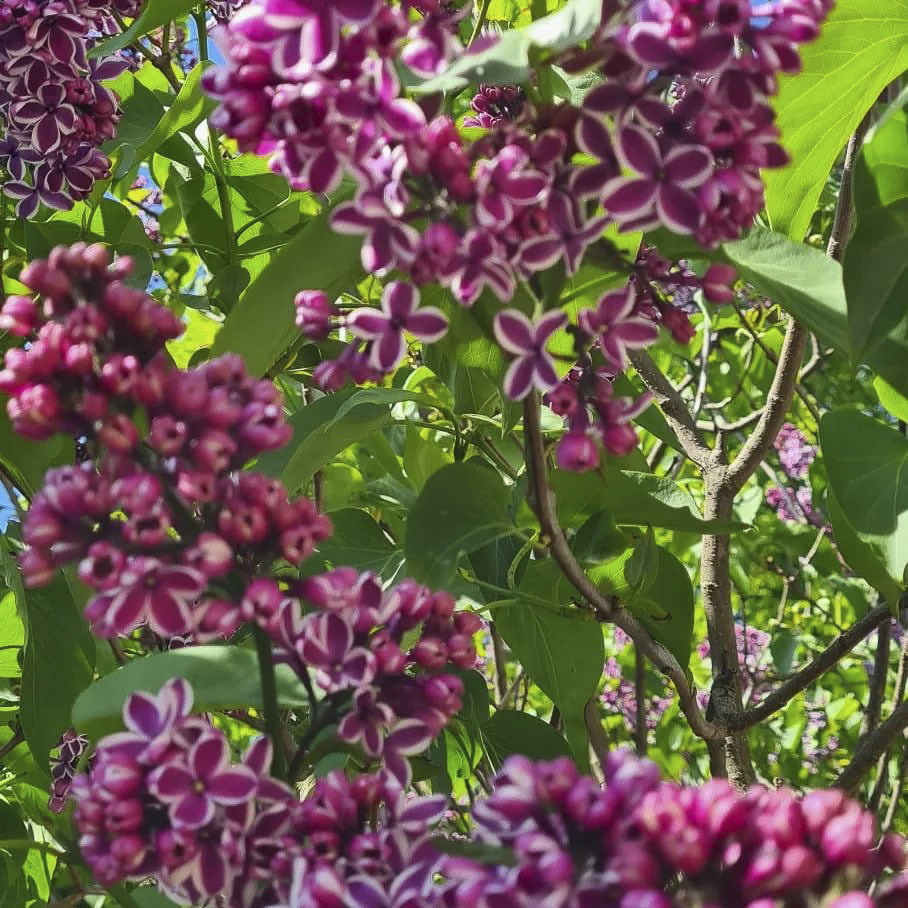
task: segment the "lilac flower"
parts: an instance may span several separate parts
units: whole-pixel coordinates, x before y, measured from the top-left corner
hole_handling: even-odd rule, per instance
[[[335,690],[369,684],[375,676],[376,664],[374,655],[367,649],[354,645],[354,633],[347,621],[338,614],[329,612],[309,616],[304,622],[302,638],[299,645],[299,654],[305,662],[318,670],[319,683],[327,690]]]
[[[171,821],[176,828],[197,829],[211,822],[217,805],[230,806],[241,804],[254,794],[257,783],[255,772],[244,766],[230,767],[228,745],[221,734],[212,734],[201,737],[189,750],[185,765],[173,762],[162,765],[149,776],[148,782],[150,793],[168,806]]]
[[[595,310],[582,310],[578,319],[580,326],[590,334],[599,339],[599,345],[608,368],[615,373],[622,372],[628,366],[627,350],[644,348],[654,343],[659,337],[659,327],[652,321],[635,314],[637,306],[636,292],[633,284],[629,283],[622,290],[610,291],[600,299]]]
[[[505,146],[492,160],[480,162],[477,170],[476,187],[477,200],[475,210],[478,223],[486,228],[502,228],[513,220],[517,208],[542,202],[549,191],[549,181],[546,176],[532,167],[527,153],[516,145]]]
[[[527,396],[534,386],[545,393],[552,390],[558,385],[559,380],[551,355],[546,352],[545,346],[551,336],[564,325],[568,318],[559,310],[550,311],[533,323],[519,310],[509,309],[496,314],[494,325],[495,336],[501,346],[515,357],[508,369],[503,382],[505,394],[513,400],[520,400]]]
[[[154,632],[166,637],[175,636],[189,631],[192,626],[191,607],[205,589],[206,577],[194,568],[167,564],[151,557],[143,556],[130,560],[121,574],[118,586],[93,600],[86,609],[86,617],[96,623],[96,633],[106,636],[128,633],[145,620]]]
[[[406,266],[413,260],[418,246],[419,234],[413,227],[398,220],[390,213],[384,200],[375,192],[367,190],[360,193],[355,202],[338,206],[332,214],[331,225],[338,232],[344,234],[365,235],[361,256],[364,269],[369,273],[382,276],[395,267]]]
[[[513,295],[516,285],[513,273],[507,263],[506,255],[491,232],[483,229],[472,229],[464,236],[451,266],[451,290],[461,304],[469,306],[477,300],[484,288],[488,287],[502,301],[508,301]]]
[[[540,236],[524,241],[517,253],[517,266],[527,272],[536,272],[550,267],[560,260],[564,260],[567,275],[575,274],[589,245],[599,239],[608,223],[608,217],[594,218],[584,223],[573,200],[560,190],[551,193],[546,209],[547,230]]]
[[[638,175],[629,177],[616,177],[604,187],[602,205],[624,224],[634,224],[637,228],[648,229],[661,223],[676,233],[688,234],[696,231],[700,224],[702,215],[697,198],[690,190],[704,184],[713,172],[713,160],[708,149],[699,145],[681,145],[663,155],[656,140],[642,128],[631,125],[619,127],[615,151],[623,163]]]
[[[447,330],[448,320],[437,307],[418,307],[420,296],[419,291],[410,284],[394,281],[386,286],[382,294],[382,311],[366,308],[356,309],[349,317],[348,324],[355,335],[373,342],[370,351],[370,364],[380,372],[389,372],[399,364],[406,352],[405,331],[425,343],[432,343],[443,337]]]

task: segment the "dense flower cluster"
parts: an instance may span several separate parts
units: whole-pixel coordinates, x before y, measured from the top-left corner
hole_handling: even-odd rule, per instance
[[[263,626],[277,645],[275,660],[289,663],[301,677],[313,669],[318,686],[331,697],[341,694],[350,705],[337,730],[341,739],[359,746],[369,760],[381,759],[392,776],[404,787],[410,780],[406,756],[422,752],[460,708],[464,683],[455,675],[441,673],[448,663],[465,670],[474,666],[477,657],[472,638],[483,624],[473,612],[454,612],[454,598],[445,593],[437,593],[406,579],[384,593],[376,576],[344,567],[301,581],[295,591],[303,599],[285,595],[273,580],[255,580],[248,588],[242,604],[243,617]],[[424,670],[417,675],[403,674],[408,665]],[[303,602],[312,608],[304,613]]]
[[[6,407],[17,432],[41,440],[58,431],[95,440],[105,451],[98,461],[48,471],[43,489],[34,498],[22,531],[29,548],[21,558],[26,584],[44,585],[61,565],[78,561],[80,577],[96,594],[85,610],[99,636],[128,633],[144,622],[163,638],[192,634],[197,640],[228,633],[238,624],[239,608],[224,599],[219,587],[229,589],[232,571],[248,577],[249,566],[279,558],[299,565],[330,532],[330,524],[307,498],[291,501],[279,481],[241,469],[258,454],[281,447],[290,437],[279,393],[270,381],[250,378],[240,357],[227,355],[185,372],[171,366],[164,351],[164,342],[181,334],[183,323],[157,301],[121,283],[131,264],[122,258],[112,266],[104,247],[79,245],[53,250],[47,261],[36,261],[21,272],[20,280],[40,295],[40,304],[25,297],[10,297],[0,311],[0,327],[28,340],[27,347],[8,350],[0,388],[12,396]]]
[[[271,753],[266,739],[255,741],[239,763],[231,763],[226,739],[203,717],[190,716],[192,691],[184,681],[174,679],[156,695],[134,693],[123,708],[127,730],[101,740],[90,772],[74,781],[81,850],[101,883],[153,876],[170,896],[197,904],[217,896],[236,908],[340,908],[345,905],[477,908],[512,905],[586,908],[606,904],[663,908],[705,903],[766,908],[828,898],[829,908],[896,908],[905,894],[905,876],[884,885],[872,900],[859,891],[886,870],[904,867],[904,843],[891,833],[875,848],[873,817],[839,791],[817,791],[800,800],[788,792],[756,788],[742,796],[721,780],[690,789],[661,781],[656,766],[618,750],[607,759],[605,788],[581,773],[569,759],[538,763],[511,756],[494,779],[491,794],[473,807],[473,853],[492,850],[494,862],[445,855],[444,797],[407,797],[386,773],[349,778],[338,770],[319,780],[301,804],[284,785],[266,775]]]
[[[817,455],[818,451],[817,447],[809,443],[805,435],[796,427],[790,423],[785,422],[780,430],[774,442],[781,466],[786,474],[793,479],[802,480],[806,478],[810,467]]]
[[[119,57],[89,59],[86,54],[99,35],[115,33],[119,28],[112,13],[131,18],[142,8],[139,0],[55,0],[51,3],[32,0],[6,0],[0,8],[0,121],[4,133],[0,143],[0,164],[9,175],[2,192],[18,201],[17,214],[24,219],[33,216],[41,204],[63,211],[88,196],[95,181],[107,175],[110,162],[99,146],[116,134],[118,98],[101,83],[121,73],[128,63]]]
[[[205,87],[221,103],[212,120],[246,150],[266,155],[294,188],[330,193],[347,173],[359,184],[356,198],[337,207],[331,220],[335,231],[363,236],[362,264],[378,277],[401,271],[416,284],[440,283],[463,305],[472,306],[485,291],[507,304],[521,282],[560,262],[571,276],[610,222],[627,229],[670,228],[710,247],[738,235],[762,206],[761,170],[786,163],[769,103],[779,74],[798,71],[798,44],[814,39],[832,0],[789,0],[752,7],[748,0],[664,0],[603,4],[604,20],[587,47],[563,54],[567,70],[594,69],[597,79],[579,107],[550,102],[531,86],[481,84],[463,126],[486,131],[468,142],[451,119],[405,97],[394,62],[399,58],[419,77],[435,76],[462,50],[455,27],[460,14],[441,2],[354,0],[329,6],[254,0],[231,20],[221,37],[226,64],[206,72]],[[440,321],[423,334],[405,324],[415,304],[394,322],[386,305],[381,316],[394,330],[353,331],[357,339],[317,376],[325,387],[372,379],[400,362],[404,330],[428,342],[444,332]],[[644,293],[587,314],[582,328],[596,338],[602,328],[607,364],[615,362],[613,341],[636,331],[635,343],[646,345],[657,337],[655,322],[642,326],[645,316],[661,319],[677,338],[687,340],[692,330],[686,316],[659,296]],[[730,300],[734,269],[716,264],[697,283],[714,302]],[[564,462],[589,465],[594,446],[582,421],[572,428]],[[556,381],[542,359],[533,379],[506,383],[508,393],[516,397],[533,385],[551,391]],[[533,373],[521,344],[510,379]],[[315,337],[343,321],[301,320]],[[639,330],[614,324],[615,319],[642,324]],[[667,264],[656,277],[675,278]]]
[[[60,738],[56,747],[57,753],[50,761],[51,781],[51,789],[48,806],[51,811],[59,813],[64,810],[69,800],[71,787],[78,763],[89,742],[85,736],[77,734],[73,729],[68,729]]]

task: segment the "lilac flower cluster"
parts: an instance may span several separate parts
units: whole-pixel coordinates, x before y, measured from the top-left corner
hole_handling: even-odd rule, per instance
[[[445,799],[407,796],[394,777],[384,772],[350,778],[338,770],[320,779],[301,803],[286,786],[267,775],[271,748],[265,738],[253,743],[239,763],[232,763],[224,735],[201,716],[191,716],[192,692],[187,682],[175,678],[156,695],[133,693],[124,706],[125,731],[101,739],[90,771],[74,780],[79,844],[97,879],[104,884],[152,876],[172,898],[196,904],[213,900],[238,908],[341,908],[345,905],[474,908],[512,905],[582,907],[605,904],[662,908],[704,903],[764,908],[815,901],[841,908],[898,908],[908,883],[904,873],[879,888],[872,900],[859,892],[889,868],[898,871],[905,867],[904,842],[890,833],[877,846],[872,815],[838,791],[817,791],[799,799],[789,792],[755,788],[743,796],[719,779],[694,789],[660,781],[656,766],[619,750],[608,756],[604,788],[566,759],[537,764],[518,756],[509,758],[493,781],[491,794],[473,808],[472,848],[511,856],[491,863],[445,854],[444,838],[458,840],[444,825]]]
[[[89,743],[88,738],[78,734],[72,729],[68,729],[63,733],[56,746],[57,754],[51,758],[50,766],[51,774],[51,789],[48,806],[53,813],[61,813],[65,808],[69,800],[72,783],[79,761]]]
[[[467,859],[450,859],[442,865],[442,906],[555,905],[573,908],[613,905],[623,908],[675,908],[689,904],[737,905],[755,908],[814,903],[847,908],[898,906],[904,900],[908,878],[902,877],[870,898],[861,891],[887,867],[900,871],[905,865],[904,842],[890,833],[877,849],[872,815],[839,791],[815,791],[800,800],[789,791],[755,788],[742,796],[723,780],[714,780],[694,789],[660,781],[657,766],[620,751],[610,753],[605,768],[607,784],[602,789],[567,759],[537,765],[522,757],[510,757],[496,778],[492,794],[474,807],[474,841],[513,851],[515,864],[482,865]]]
[[[398,58],[419,76],[435,76],[461,49],[453,28],[460,13],[439,2],[352,0],[331,6],[254,0],[231,20],[220,38],[226,63],[206,73],[205,88],[221,102],[212,121],[247,150],[266,155],[294,188],[331,193],[347,173],[359,184],[355,200],[338,206],[331,219],[335,231],[362,236],[363,268],[381,277],[398,270],[418,285],[437,282],[468,307],[486,291],[507,304],[521,281],[560,262],[570,277],[609,222],[631,230],[662,225],[711,246],[738,235],[762,206],[761,169],[785,164],[769,103],[779,72],[795,72],[800,64],[796,45],[814,38],[831,5],[830,0],[788,0],[752,8],[747,0],[649,0],[639,4],[606,3],[603,23],[588,47],[562,55],[566,69],[597,67],[602,80],[578,107],[546,103],[532,87],[481,85],[464,126],[489,130],[468,143],[451,120],[404,96],[394,63]],[[444,331],[440,319],[422,333],[404,324],[416,307],[411,302],[396,321],[385,303],[380,318],[393,327],[363,333],[318,375],[327,387],[371,379],[400,362],[404,330],[429,343]],[[635,306],[588,314],[589,326],[613,329],[612,319],[640,319],[644,305],[680,339],[691,329],[686,316],[660,299],[647,301],[642,294]],[[554,375],[534,345],[519,344],[507,391],[515,397],[533,385],[552,391]],[[729,300],[733,269],[717,264],[700,283],[713,300]],[[591,448],[578,426],[569,460],[586,463]],[[343,322],[302,319],[315,337]],[[598,161],[580,166],[573,161],[578,150]],[[655,325],[646,326],[641,344],[655,340]]]
[[[131,264],[122,258],[112,266],[105,248],[80,244],[54,249],[47,261],[33,262],[19,278],[40,296],[40,305],[25,296],[9,297],[0,312],[0,327],[28,340],[28,346],[7,351],[0,389],[11,395],[7,408],[15,430],[28,437],[42,440],[57,431],[94,439],[104,451],[98,462],[49,470],[44,487],[34,498],[22,531],[29,547],[20,560],[25,580],[32,587],[49,582],[58,566],[78,561],[80,578],[96,593],[85,613],[101,637],[128,633],[144,622],[163,638],[190,634],[201,640],[231,632],[239,621],[239,607],[225,600],[219,589],[228,588],[232,572],[246,577],[250,566],[282,558],[296,566],[330,533],[330,523],[307,498],[291,501],[279,481],[241,469],[259,453],[284,446],[291,434],[278,392],[270,381],[250,378],[240,356],[224,356],[185,372],[168,365],[163,344],[183,331],[183,324],[160,303],[121,283]]]
[[[808,523],[821,527],[824,523],[823,515],[813,507],[811,486],[807,485],[781,487],[770,484],[766,489],[766,500],[768,505],[775,510],[779,520],[790,523]]]
[[[616,657],[609,655],[604,665],[605,686],[599,697],[608,714],[621,714],[630,733],[634,732],[637,724],[636,699],[636,689],[634,684],[626,678]],[[663,689],[663,694],[650,697],[647,702],[645,725],[648,730],[654,729],[667,708],[671,705],[673,699],[670,691]]]
[[[0,9],[0,120],[5,134],[0,142],[0,163],[10,175],[2,190],[9,197],[18,200],[17,213],[20,218],[32,218],[40,204],[63,211],[88,196],[95,181],[108,175],[110,162],[99,146],[115,135],[118,103],[116,95],[101,84],[122,72],[128,64],[122,58],[88,59],[87,52],[98,36],[119,31],[113,13],[132,18],[142,6],[138,0],[55,0],[46,3],[33,0],[6,0]]]
[[[818,450],[816,446],[810,444],[804,434],[797,427],[786,421],[780,430],[774,442],[781,466],[786,474],[793,479],[802,480],[806,478],[810,467],[816,457]]]
[[[467,670],[476,664],[476,652],[472,639],[483,623],[473,612],[454,612],[454,598],[446,593],[435,593],[407,579],[384,593],[376,576],[345,567],[301,581],[295,591],[313,610],[304,613],[300,599],[284,595],[273,580],[256,580],[249,586],[242,604],[243,616],[262,625],[277,645],[276,660],[289,663],[301,677],[314,668],[316,682],[329,695],[347,692],[351,706],[338,727],[339,738],[360,746],[369,760],[382,760],[389,773],[404,787],[411,781],[407,756],[422,752],[460,708],[463,685],[458,676],[440,673],[448,663]],[[408,665],[424,670],[418,675],[403,674]]]

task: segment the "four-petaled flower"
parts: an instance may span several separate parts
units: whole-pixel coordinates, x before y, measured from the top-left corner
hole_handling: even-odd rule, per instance
[[[582,310],[578,319],[580,326],[591,335],[599,338],[602,354],[610,370],[616,373],[623,371],[627,365],[627,350],[648,347],[658,339],[659,331],[657,324],[650,320],[635,314],[636,302],[636,292],[633,284],[628,284],[624,289],[607,292],[599,301],[596,309]]]
[[[566,321],[566,315],[559,310],[547,312],[534,324],[519,310],[509,309],[497,314],[494,324],[495,336],[501,346],[516,357],[507,370],[503,385],[506,394],[510,399],[519,400],[527,396],[534,386],[544,392],[552,391],[560,382],[551,355],[544,349],[549,339]]]
[[[448,326],[448,320],[440,310],[432,306],[419,308],[420,292],[410,284],[394,281],[387,285],[382,296],[382,309],[361,308],[354,311],[348,321],[351,331],[357,336],[373,342],[369,354],[369,362],[375,368],[383,372],[389,372],[400,363],[406,353],[405,332],[426,343],[436,342],[445,334]]]
[[[692,189],[701,186],[712,176],[714,165],[713,157],[706,147],[694,144],[676,147],[663,156],[656,139],[642,128],[628,124],[619,128],[614,149],[623,164],[635,172],[634,176],[615,177],[604,186],[602,206],[626,227],[637,229],[651,229],[661,224],[679,234],[693,234],[700,225],[703,217],[702,207]]]
[[[19,102],[13,105],[10,110],[11,118],[19,125],[32,130],[32,144],[39,152],[48,153],[58,149],[64,136],[72,132],[76,125],[76,115],[73,107],[65,103],[66,89],[59,83],[49,82],[39,88],[35,99]]]
[[[149,789],[154,796],[167,805],[171,822],[178,828],[197,829],[211,822],[217,806],[233,806],[245,803],[253,794],[257,785],[257,776],[250,768],[241,765],[231,766],[228,744],[221,734],[205,734],[191,748],[184,763],[168,762],[154,770],[148,778]]]
[[[192,567],[167,564],[153,557],[139,556],[129,562],[120,575],[118,587],[95,598],[86,609],[86,617],[96,623],[95,632],[107,636],[129,633],[143,621],[147,621],[152,630],[161,636],[172,637],[185,633],[193,627],[191,607],[205,589],[207,582],[205,575]]]

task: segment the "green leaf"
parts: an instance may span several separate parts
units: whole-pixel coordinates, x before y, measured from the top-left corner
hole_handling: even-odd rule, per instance
[[[17,612],[15,594],[11,591],[0,599],[0,678],[10,678],[19,677],[21,673],[18,656],[25,640],[25,629],[22,621]]]
[[[457,91],[477,82],[500,84],[525,82],[532,74],[536,48],[553,53],[588,39],[601,22],[602,0],[569,0],[561,9],[520,29],[505,31],[494,45],[478,52],[463,54],[442,73],[420,84],[413,86],[413,90],[423,93]]]
[[[725,258],[736,267],[740,276],[769,298],[781,305],[825,341],[843,351],[855,364],[841,266],[818,249],[791,240],[781,234],[755,228],[745,238],[722,247]],[[901,393],[908,393],[908,371],[903,367],[908,358],[908,319],[904,319],[897,329],[885,337],[862,359]]]
[[[349,389],[317,399],[302,408],[288,420],[295,435],[285,448],[262,455],[258,461],[258,469],[268,475],[280,478],[291,493],[295,492],[336,455],[352,444],[391,422],[390,406],[401,399],[412,399],[414,395],[394,389]]]
[[[585,705],[595,693],[601,678],[604,661],[604,644],[600,624],[578,610],[572,612],[557,612],[528,599],[520,599],[518,594],[517,604],[497,607],[494,612],[495,626],[536,685],[557,705],[563,716],[566,732],[576,759],[581,766],[588,766],[588,745],[584,717]],[[548,583],[546,563],[533,562],[528,567],[520,588],[532,593],[540,583],[545,587]]]
[[[408,516],[405,546],[407,573],[419,581],[440,589],[453,579],[462,552],[469,553],[512,532],[515,527],[508,510],[509,493],[501,478],[495,471],[471,462],[461,462],[443,467],[430,477]]]
[[[854,179],[856,228],[846,248],[843,266],[852,348],[855,358],[861,358],[894,329],[906,333],[906,313],[905,300],[908,295],[908,131],[908,115],[905,108],[908,93],[903,93],[896,106],[867,136],[857,162]]]
[[[566,741],[558,731],[540,719],[527,713],[506,709],[497,711],[481,730],[484,750],[496,771],[506,758],[515,754],[520,754],[535,760],[549,760],[564,756],[571,756],[571,751]]]
[[[226,710],[243,707],[263,708],[257,657],[253,650],[235,646],[211,645],[157,653],[130,661],[124,666],[96,681],[79,696],[72,710],[72,723],[82,732],[94,738],[122,729],[122,706],[132,692],[141,690],[155,693],[171,678],[182,677],[192,685],[194,692],[193,710],[197,712]],[[282,706],[299,707],[308,703],[304,688],[289,666],[279,664],[276,668],[278,700]]]
[[[332,536],[319,545],[319,554],[335,566],[348,565],[363,571],[373,571],[384,580],[389,580],[397,574],[403,561],[402,553],[388,538],[371,515],[362,509],[346,508],[329,514],[334,530]]]
[[[190,12],[198,4],[193,0],[147,0],[141,13],[125,31],[95,46],[89,53],[90,58],[107,56],[137,40],[157,28]]]
[[[879,553],[890,578],[903,578],[908,563],[908,440],[898,431],[853,410],[835,410],[824,415],[820,424],[820,443],[831,489],[841,512],[858,537]],[[891,600],[893,589],[889,588],[878,590]]]
[[[215,103],[202,91],[201,78],[207,64],[200,61],[187,75],[178,93],[164,114],[158,120],[153,129],[135,151],[135,160],[144,161],[167,140],[181,131],[192,129],[213,110]]]
[[[356,281],[361,270],[359,251],[361,244],[359,237],[350,237],[334,233],[328,223],[329,213],[325,212],[309,221],[272,259],[249,286],[238,303],[231,311],[215,341],[213,355],[234,351],[242,354],[250,371],[259,377],[267,372],[299,334],[295,324],[293,298],[302,289],[321,290],[334,297]]]
[[[788,311],[828,342],[851,355],[847,315],[840,264],[817,249],[792,240],[780,233],[754,227],[744,239],[722,245],[723,252],[742,278]]]
[[[886,86],[908,67],[908,2],[904,0],[838,0],[817,41],[802,48],[803,71],[797,75],[781,77],[779,94],[774,104],[783,144],[793,161],[786,168],[765,172],[767,209],[773,229],[800,241],[804,236],[829,173],[845,143]]]
[[[20,717],[24,734],[37,764],[43,771],[47,771],[48,752],[70,725],[70,712],[76,697],[90,684],[95,664],[95,645],[64,575],[58,574],[48,586],[20,593],[26,631],[26,639],[23,656]]]
[[[624,567],[624,576],[635,595],[642,595],[652,586],[657,577],[659,565],[659,555],[652,528],[648,527],[644,537],[634,548]]]
[[[671,480],[650,474],[620,470],[609,464],[603,477],[597,473],[576,474],[558,470],[551,478],[560,519],[565,526],[575,525],[583,519],[603,509],[609,509],[615,524],[659,527],[702,534],[713,532],[731,532],[748,526],[737,521],[723,521],[707,520],[702,517],[694,500],[686,490]]]
[[[830,488],[827,493],[827,508],[837,546],[842,556],[850,567],[880,593],[893,609],[897,608],[903,589],[900,579],[892,576],[887,568],[882,552],[873,544],[872,537],[862,538],[851,524]]]
[[[61,434],[40,442],[30,441],[15,433],[12,428],[5,407],[0,407],[0,463],[21,491],[29,495],[33,494],[42,485],[44,474],[48,468],[73,462],[74,448],[73,440]]]
[[[881,404],[891,415],[904,422],[908,422],[908,397],[901,394],[883,378],[877,377],[872,384]]]

